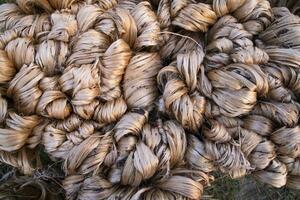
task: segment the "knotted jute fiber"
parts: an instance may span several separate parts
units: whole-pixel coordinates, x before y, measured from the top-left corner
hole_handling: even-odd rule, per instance
[[[44,165],[40,161],[39,149],[43,148],[52,161],[61,163],[64,174],[62,184],[66,199],[90,200],[94,199],[131,200],[200,199],[206,185],[213,184],[213,172],[219,171],[236,179],[247,175],[278,188],[285,186],[300,190],[300,127],[299,122],[300,94],[300,23],[298,1],[236,0],[69,0],[17,0],[0,6],[0,160],[29,176]]]

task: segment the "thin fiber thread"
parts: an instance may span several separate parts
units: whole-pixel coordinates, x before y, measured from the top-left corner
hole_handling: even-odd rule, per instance
[[[286,186],[300,190],[300,128],[299,124],[300,72],[300,18],[293,14],[298,14],[300,6],[296,1],[287,1],[247,0],[212,0],[204,1],[182,0],[141,1],[133,0],[34,0],[16,0],[15,3],[5,4],[0,6],[0,100],[0,160],[30,175],[40,164],[36,148],[42,145],[52,161],[62,161],[65,174],[63,185],[67,199],[200,199],[204,188],[213,180],[210,172],[219,171],[236,178],[250,174],[257,179],[276,187]]]

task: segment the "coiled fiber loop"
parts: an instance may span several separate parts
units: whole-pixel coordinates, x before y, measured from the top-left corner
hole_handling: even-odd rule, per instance
[[[52,161],[61,162],[64,173],[62,183],[67,199],[129,199],[133,200],[200,199],[204,189],[213,179],[211,173],[219,171],[236,179],[250,174],[256,179],[276,187],[286,186],[300,190],[300,179],[300,33],[299,2],[291,0],[283,1],[269,0],[141,0],[18,0],[0,6],[0,161],[10,165],[29,175],[43,165],[38,151],[42,148]]]

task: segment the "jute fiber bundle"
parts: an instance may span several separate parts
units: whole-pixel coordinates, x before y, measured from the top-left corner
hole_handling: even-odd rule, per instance
[[[0,160],[28,175],[34,174],[36,169],[43,167],[38,150],[42,147],[53,161],[62,163],[64,174],[62,184],[67,199],[152,200],[179,199],[200,199],[205,187],[213,181],[212,172],[220,171],[234,178],[250,175],[258,180],[278,188],[286,186],[300,190],[300,127],[299,123],[300,95],[300,24],[298,1],[234,0],[154,0],[148,1],[134,0],[16,0],[16,2],[0,5]]]

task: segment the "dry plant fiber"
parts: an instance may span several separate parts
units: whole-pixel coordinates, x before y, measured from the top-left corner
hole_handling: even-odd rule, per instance
[[[213,181],[212,172],[219,171],[235,178],[251,175],[258,180],[278,188],[285,186],[300,190],[300,127],[299,123],[300,95],[300,33],[299,2],[295,0],[276,1],[258,0],[63,0],[17,0],[0,6],[0,161],[14,167],[24,174],[31,175],[42,166],[37,149],[43,147],[50,158],[56,162],[61,162],[64,173],[62,184],[67,199],[74,200],[106,199],[111,200],[176,200],[199,200],[205,187]]]

